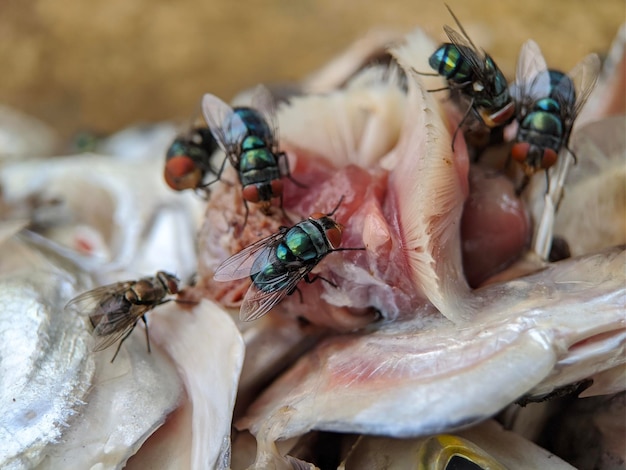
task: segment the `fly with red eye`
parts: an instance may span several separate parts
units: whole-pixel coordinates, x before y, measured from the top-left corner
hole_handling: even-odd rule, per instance
[[[330,253],[340,251],[362,250],[366,248],[340,248],[342,238],[343,226],[332,218],[342,201],[343,196],[331,213],[315,213],[306,219],[291,227],[283,227],[278,232],[258,241],[224,261],[217,269],[214,276],[217,281],[229,281],[251,276],[252,284],[246,294],[241,307],[240,318],[245,321],[251,321],[264,315],[283,299],[297,290],[297,284],[302,280],[309,283],[321,278],[336,287],[332,282],[317,275],[310,277],[309,273]]]
[[[164,178],[169,187],[177,191],[181,191],[189,189],[199,190],[206,189],[210,183],[205,182],[209,174],[216,175],[216,171],[211,164],[211,156],[219,148],[217,143],[208,127],[196,127],[189,133],[177,137],[168,148],[164,170]]]
[[[525,176],[517,191],[518,195],[522,192],[534,174],[542,170],[545,171],[547,189],[549,193],[550,182],[548,169],[557,163],[560,153],[564,150],[570,153],[576,163],[576,156],[568,147],[570,135],[575,120],[594,87],[600,70],[600,60],[596,54],[591,54],[586,57],[568,74],[548,68],[538,45],[530,39],[523,45],[518,61],[515,82],[510,86],[510,91],[517,104],[517,120],[519,124],[518,131],[509,156],[521,165]]]
[[[306,187],[291,176],[287,155],[279,149],[278,129],[276,123],[276,105],[274,97],[264,86],[258,86],[252,97],[252,107],[240,106],[233,108],[212,94],[205,94],[202,101],[202,108],[205,119],[217,143],[226,155],[214,181],[209,184],[219,180],[228,160],[235,169],[242,186],[242,194],[245,211],[245,215],[241,231],[245,227],[249,213],[248,202],[258,204],[265,215],[269,214],[272,199],[278,199],[280,207],[286,220],[290,220],[283,208],[283,179],[287,178],[299,187]]]

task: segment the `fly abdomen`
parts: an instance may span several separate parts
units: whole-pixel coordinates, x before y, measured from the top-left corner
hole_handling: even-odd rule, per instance
[[[151,305],[156,303],[163,299],[167,294],[163,288],[157,284],[151,279],[142,279],[134,283],[133,287],[126,292],[125,297],[130,303],[138,305]]]
[[[446,43],[439,47],[429,58],[429,65],[441,75],[447,79],[459,83],[472,81],[472,70],[469,62],[465,60],[458,46],[450,43]]]
[[[257,273],[250,276],[253,283],[258,289],[264,292],[273,292],[285,289],[288,285],[290,280],[289,276],[283,276],[289,272],[289,264],[280,261],[277,259],[272,262],[263,264],[262,268]]]
[[[98,306],[93,312],[89,314],[89,321],[94,329],[98,326],[97,334],[100,336],[105,336],[114,333],[116,330],[116,324],[110,320],[114,317],[119,315],[123,315],[131,309],[132,303],[123,295],[113,295],[102,300]]]
[[[275,156],[265,147],[248,150],[242,153],[239,164],[239,175],[243,188],[243,196],[245,200],[252,202],[268,201],[275,197],[279,197],[282,193],[282,184],[280,170],[277,164]],[[259,140],[255,138],[251,140]]]

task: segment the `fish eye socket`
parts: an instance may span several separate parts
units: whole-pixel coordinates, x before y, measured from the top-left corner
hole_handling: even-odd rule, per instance
[[[425,440],[417,453],[418,468],[442,468],[446,470],[482,470],[486,469],[501,470],[506,468],[502,465],[484,450],[472,442],[461,437],[442,434],[443,435],[434,436]]]
[[[468,459],[463,456],[457,455],[453,455],[450,459],[446,465],[444,470],[484,470],[484,468]]]

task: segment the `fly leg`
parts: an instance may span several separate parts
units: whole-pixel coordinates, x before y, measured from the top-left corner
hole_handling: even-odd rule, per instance
[[[319,275],[314,275],[316,276],[310,277],[307,273],[303,278],[304,281],[309,284],[313,283],[319,279],[326,282],[332,286],[336,288],[338,287],[335,283]],[[299,293],[298,294],[300,299],[300,303],[304,303],[303,300],[303,296],[301,291],[297,286],[287,293],[287,295],[291,295],[295,292]]]
[[[246,226],[249,214],[249,208],[246,200],[245,199],[243,200],[245,211],[244,220],[242,225],[238,232],[238,236],[242,234],[245,227]]]
[[[451,147],[453,152],[455,151],[455,141],[459,131],[462,127],[465,122],[473,109],[474,100],[472,98],[469,105],[467,110],[463,116],[463,117],[459,123],[453,135]]]
[[[293,221],[292,220],[288,215],[285,210],[283,206],[283,195],[281,194],[279,198],[279,205],[283,215],[283,217],[288,223],[293,225]]]
[[[299,296],[300,302],[301,304],[304,303],[303,296],[301,291],[297,286],[287,293],[287,295],[291,295],[295,292],[297,292]]]
[[[339,287],[334,283],[328,279],[321,276],[317,274],[315,276],[311,277],[307,274],[303,276],[303,279],[306,283],[311,284],[318,280],[321,280],[326,282],[335,288]],[[298,293],[300,299],[300,303],[303,303],[303,296],[301,291],[297,286],[287,293],[287,295],[291,295],[295,292],[299,292]]]
[[[460,90],[466,87],[472,83],[471,81],[456,83],[448,81],[448,85],[440,88],[427,90],[427,92],[432,93],[448,90],[452,92]],[[418,72],[414,69],[413,70],[418,74],[424,76],[442,76],[436,73],[429,74]]]
[[[443,91],[449,90],[453,89],[449,86],[444,87],[435,89],[433,89],[427,90],[427,92],[431,93]]]
[[[276,155],[279,171],[281,175],[286,177],[296,185],[301,188],[308,188],[308,186],[300,182],[292,176],[290,171],[288,158],[285,152],[281,152]],[[280,208],[282,212],[284,219],[288,221],[291,225],[293,222],[286,212],[283,206],[283,196],[281,193],[280,197]]]
[[[113,357],[110,362],[113,363],[118,354],[123,343],[133,331],[136,324],[136,322],[131,329],[122,337],[118,344],[118,346]],[[148,350],[150,351],[149,345],[149,341],[148,344]],[[146,329],[146,334],[147,332],[147,328]],[[145,324],[145,320],[144,318],[144,322]],[[147,323],[146,326],[147,327]]]
[[[423,76],[429,76],[436,77],[441,75],[437,73],[431,73],[421,72],[412,67],[411,69],[415,74]],[[428,90],[431,91],[440,91],[438,90]]]
[[[577,155],[566,145],[565,146],[566,149],[573,158],[574,160],[574,164],[576,165],[578,161]]]
[[[292,176],[290,171],[288,158],[285,152],[281,152],[276,155],[279,169],[281,175],[286,177],[296,185],[301,188],[308,188],[308,186],[300,182]]]
[[[339,248],[331,250],[330,249],[331,252],[342,251],[363,251],[367,249],[366,247],[347,247],[345,248]]]
[[[148,327],[148,323],[147,323],[145,315],[141,315],[143,316],[141,318],[144,323],[145,327],[145,331],[147,346],[148,352],[151,353],[151,349],[150,344]]]
[[[516,188],[515,192],[516,196],[520,196],[529,183],[530,179],[529,175],[525,173],[522,181],[518,188]]]
[[[303,278],[305,282],[310,284],[318,280],[318,279],[327,282],[327,283],[335,288],[339,287],[334,283],[328,279],[321,276],[321,275],[317,274],[310,278],[308,274],[306,274]]]
[[[225,168],[226,162],[229,159],[227,155],[223,160],[218,171],[217,171],[215,179],[201,186],[201,188],[206,188],[216,182],[221,180],[221,176]]]

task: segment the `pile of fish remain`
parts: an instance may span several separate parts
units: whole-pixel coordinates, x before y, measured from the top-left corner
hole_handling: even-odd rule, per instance
[[[228,103],[209,93],[202,97],[202,117],[182,132],[171,124],[128,130],[96,142],[89,152],[70,157],[31,158],[28,141],[43,129],[24,120],[12,132],[25,150],[4,160],[0,171],[1,246],[0,379],[0,467],[5,468],[259,468],[383,469],[624,468],[625,458],[626,229],[624,103],[624,27],[603,64],[595,53],[584,58],[568,74],[548,67],[537,44],[530,39],[521,48],[514,80],[509,82],[492,57],[474,43],[450,8],[456,27],[443,26],[448,41],[438,46],[419,29],[406,36],[370,34],[305,81],[288,88],[259,86]],[[141,319],[144,333],[132,333]],[[116,346],[112,355],[97,352]]]

